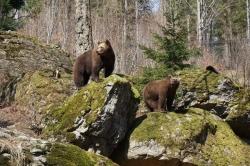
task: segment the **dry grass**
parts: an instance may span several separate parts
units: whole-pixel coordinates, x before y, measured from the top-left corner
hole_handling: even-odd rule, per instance
[[[10,155],[10,164],[13,165],[17,166],[21,166],[25,165],[25,157],[22,148],[22,143],[15,140],[13,140],[12,136],[4,133],[0,130],[0,138],[1,138],[3,133],[3,137],[8,137],[0,140],[0,154],[3,153],[11,154]]]

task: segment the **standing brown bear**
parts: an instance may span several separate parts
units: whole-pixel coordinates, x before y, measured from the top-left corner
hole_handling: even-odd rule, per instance
[[[169,77],[164,78],[166,79],[161,80],[157,80],[149,82],[145,87],[143,91],[143,95],[145,104],[150,110],[151,112],[154,111],[167,111],[166,108],[166,104],[168,110],[171,110],[173,101],[175,97],[178,86],[179,88],[179,83],[180,83],[178,79]]]
[[[79,88],[87,84],[89,80],[90,76],[92,78],[91,79],[97,82],[99,79],[99,73],[101,69],[104,69],[105,78],[106,77],[110,76],[114,69],[115,57],[111,44],[108,40],[102,42],[98,42],[97,47],[86,52],[78,57],[77,58],[73,68],[74,81],[77,88]]]

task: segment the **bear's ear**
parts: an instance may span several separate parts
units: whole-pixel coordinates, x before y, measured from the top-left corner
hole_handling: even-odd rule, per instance
[[[101,42],[99,41],[97,43],[99,46]]]
[[[111,45],[109,40],[107,39],[106,38],[105,42],[107,45]]]

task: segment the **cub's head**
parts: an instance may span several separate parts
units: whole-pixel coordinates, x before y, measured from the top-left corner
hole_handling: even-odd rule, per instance
[[[108,51],[111,47],[111,45],[109,41],[110,40],[106,40],[104,41],[98,41],[97,46],[96,52],[99,54],[103,54]]]

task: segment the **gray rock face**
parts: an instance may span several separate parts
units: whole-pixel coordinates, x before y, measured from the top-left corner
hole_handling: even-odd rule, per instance
[[[27,72],[28,72],[40,69],[48,69],[53,71],[58,70],[66,71],[71,73],[72,63],[69,54],[66,53],[58,49],[43,45],[34,39],[25,37],[15,33],[4,32],[0,32],[0,77],[5,78],[0,80],[0,106],[4,106],[9,104],[13,101],[15,92],[16,84],[23,76]]]
[[[85,138],[86,142],[91,142],[90,144],[88,143],[89,149],[93,148],[95,152],[105,155],[109,156],[113,151],[117,147],[118,143],[122,141],[129,127],[129,123],[130,113],[135,111],[137,106],[135,105],[137,104],[133,98],[133,95],[128,85],[120,86],[115,84],[109,91],[107,91],[108,95],[104,106],[102,111],[98,116],[96,121],[89,126],[87,131],[82,133],[86,139]]]

